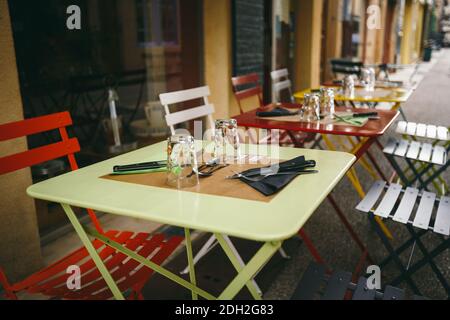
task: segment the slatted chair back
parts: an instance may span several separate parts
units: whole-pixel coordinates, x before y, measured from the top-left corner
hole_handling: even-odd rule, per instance
[[[0,175],[6,174],[12,172],[58,158],[67,157],[70,165],[71,170],[77,170],[78,166],[74,154],[80,151],[80,147],[77,138],[69,138],[66,127],[72,125],[72,119],[68,111],[62,112],[0,125],[0,142],[28,136],[54,130],[58,130],[61,138],[61,141],[14,154],[5,156],[0,158]],[[104,233],[93,210],[88,209],[88,213],[94,225],[99,232]]]
[[[263,98],[263,90],[260,84],[260,80],[258,74],[253,73],[251,74],[231,78],[233,89],[233,91],[237,101],[241,114],[245,112],[244,111],[242,105],[242,100],[244,100],[253,97],[257,97],[259,103],[259,107],[264,107]],[[245,87],[242,89],[240,88]]]
[[[336,77],[339,74],[350,75],[354,75],[359,76],[361,71],[362,66],[363,68],[363,63],[340,59],[332,59],[330,62],[332,67],[332,71]]]
[[[213,104],[209,104],[208,97],[210,93],[209,85],[201,87],[173,92],[161,94],[159,96],[161,104],[164,106],[166,122],[170,129],[172,135],[175,135],[175,125],[192,120],[206,117],[211,128],[214,128],[214,120],[213,118],[214,108]],[[178,104],[196,99],[203,99],[203,105],[180,111],[172,112],[170,110],[170,105]]]
[[[295,100],[292,93],[292,84],[290,80],[289,79],[289,74],[287,69],[285,68],[286,69],[282,69],[276,70],[271,72],[271,76],[274,95],[276,102],[282,102],[281,99],[281,92],[288,90],[290,102],[294,103],[296,101]]]

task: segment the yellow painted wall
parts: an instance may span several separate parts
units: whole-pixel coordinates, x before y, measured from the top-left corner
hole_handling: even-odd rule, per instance
[[[414,62],[421,57],[422,39],[422,35],[424,12],[424,4],[417,0],[406,0],[405,7],[403,27],[403,34],[401,48],[401,63],[407,64]]]
[[[10,280],[18,280],[39,268],[42,264],[38,231],[34,202],[31,198],[26,195],[26,188],[32,184],[30,169],[26,169],[0,176],[0,234],[1,238],[0,245],[0,266],[4,268]],[[7,0],[0,0],[0,120],[0,124],[16,121],[23,119],[23,108],[20,94],[14,47]],[[0,143],[0,157],[20,152],[27,150],[27,144],[25,139],[17,139]]]
[[[321,41],[323,0],[296,0],[296,26],[295,37],[296,41],[295,48],[294,83],[294,88],[296,91],[311,87],[315,87],[320,85]]]
[[[325,70],[324,80],[331,80],[333,76],[331,68],[330,60],[334,58],[338,58],[341,56],[342,46],[342,20],[343,4],[342,0],[332,0],[328,1],[326,29],[325,50],[325,61],[321,61],[326,65],[321,67],[326,69]]]
[[[420,59],[421,55],[423,42],[422,44],[422,38],[424,19],[425,5],[419,2],[417,5],[417,23],[415,35],[415,49],[414,47],[415,53],[415,57]]]
[[[210,102],[214,104],[215,108],[215,119],[226,118],[239,113],[238,108],[233,96],[231,83],[232,69],[232,53],[231,34],[232,30],[231,23],[231,0],[203,0],[203,12],[204,52],[204,72],[205,84],[209,85],[211,90]]]

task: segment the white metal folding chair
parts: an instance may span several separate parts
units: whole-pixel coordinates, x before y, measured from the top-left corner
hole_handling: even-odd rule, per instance
[[[412,187],[405,188],[401,185],[396,183],[388,184],[384,181],[376,181],[356,208],[357,210],[368,214],[371,222],[389,254],[378,266],[383,268],[392,261],[397,267],[401,273],[390,283],[397,286],[402,282],[406,282],[416,294],[421,295],[420,291],[412,276],[426,266],[430,267],[450,299],[450,279],[441,270],[438,265],[440,261],[438,256],[450,248],[450,197],[444,195],[440,197],[434,193]],[[375,216],[405,225],[410,235],[409,239],[395,247],[374,221]],[[434,233],[437,239],[432,243],[424,243],[428,238],[422,239],[428,233]],[[402,255],[410,248],[412,248],[406,266],[402,259]],[[412,259],[416,246],[420,249],[421,257]]]
[[[285,68],[286,69],[282,69],[276,70],[271,72],[271,76],[273,89],[273,95],[275,99],[275,102],[281,102],[281,93],[282,91],[287,90],[289,94],[290,102],[295,103],[295,100],[292,93],[292,84],[290,80],[289,79],[289,74],[287,69]]]

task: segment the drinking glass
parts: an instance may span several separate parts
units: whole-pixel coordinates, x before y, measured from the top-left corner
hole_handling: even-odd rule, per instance
[[[355,94],[355,84],[354,77],[351,75],[346,75],[343,81],[343,95],[346,97],[350,98],[354,98]]]
[[[374,91],[375,89],[376,76],[375,71],[373,68],[362,68],[361,71],[361,82],[363,85],[366,91]]]
[[[334,94],[334,89],[330,88],[321,88],[320,93],[320,114],[325,117],[329,117],[333,118],[334,116],[335,111]]]
[[[199,181],[198,174],[198,167],[196,155],[194,138],[192,136],[185,134],[177,134],[168,138],[167,151],[167,167],[168,171],[167,176],[167,184],[178,189],[197,185]]]
[[[240,141],[239,139],[237,121],[234,119],[228,119],[224,120],[215,120],[214,143],[214,158],[220,161],[220,163],[226,163],[229,158],[236,160],[241,159],[240,146]],[[232,155],[230,150],[232,147]],[[231,148],[226,147],[231,145]]]
[[[301,120],[308,122],[311,122],[320,120],[320,99],[319,95],[315,94],[305,94],[304,97],[304,103],[301,114]]]

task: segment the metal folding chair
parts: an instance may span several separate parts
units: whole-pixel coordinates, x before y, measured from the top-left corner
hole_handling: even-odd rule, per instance
[[[438,255],[450,248],[450,197],[446,196],[439,197],[434,193],[411,187],[404,188],[398,184],[387,185],[386,181],[377,181],[372,186],[365,197],[355,209],[369,214],[370,220],[382,242],[389,254],[379,265],[382,268],[393,261],[401,273],[390,284],[397,285],[402,282],[406,282],[417,295],[421,292],[411,276],[425,266],[429,265],[450,299],[450,287],[449,282],[434,261]],[[395,248],[379,227],[374,221],[375,216],[385,219],[391,219],[398,223],[404,224],[411,237]],[[438,245],[433,248],[426,246],[421,238],[428,232],[434,233],[440,240]],[[406,265],[399,256],[411,247],[411,253]],[[412,257],[417,246],[423,256],[412,264]]]
[[[275,102],[282,102],[282,93],[287,90],[288,93],[288,98],[290,103],[295,103],[295,99],[292,92],[292,84],[289,78],[289,74],[287,68],[283,69],[276,70],[271,72],[271,76],[273,89],[273,93]]]
[[[351,272],[337,271],[327,274],[325,266],[313,263],[311,263],[301,278],[295,291],[290,300],[368,300],[403,300],[407,298],[404,290],[388,285],[385,287],[384,292],[367,288],[367,279],[361,276],[356,284],[352,282],[352,276]],[[412,297],[415,300],[423,300],[427,298],[416,295]]]
[[[440,175],[450,166],[448,159],[448,153],[450,149],[450,137],[448,127],[420,124],[410,122],[400,121],[397,126],[396,132],[403,135],[403,139],[395,139],[391,138],[383,150],[384,153],[402,182],[406,186],[411,186],[418,183],[418,188],[429,190],[429,185],[433,184],[436,190],[444,194],[449,190],[448,185]],[[403,170],[396,158],[403,158],[407,165],[406,170]],[[428,141],[418,141],[423,139]]]
[[[263,109],[265,108],[263,100],[263,92],[258,74],[253,73],[251,74],[233,77],[231,80],[233,88],[233,92],[239,107],[241,114],[245,113],[245,111],[242,102],[248,99],[257,99],[258,103],[258,108]],[[293,145],[296,147],[303,147],[305,142],[310,142],[313,138],[313,136],[302,133],[286,131],[284,130],[279,131],[277,130],[272,130],[270,134],[266,137],[259,139],[250,134],[251,143],[269,143],[274,140],[278,140],[280,145]],[[287,76],[285,72],[283,72],[281,77],[278,72],[275,78],[279,80],[280,79]],[[282,84],[282,88],[289,83],[290,86],[290,81],[284,81]],[[270,108],[273,105],[269,105]],[[253,107],[250,109],[254,109],[254,105]]]
[[[334,75],[336,79],[338,75],[355,75],[359,77],[361,72],[361,68],[365,67],[364,66],[363,62],[358,61],[354,61],[346,59],[331,59],[330,62],[332,69]]]
[[[92,259],[84,246],[47,267],[14,284],[9,283],[4,271],[0,269],[0,283],[5,290],[7,299],[17,299],[17,293],[23,292],[46,295],[52,298],[67,299],[108,299],[114,297],[96,266],[97,262]],[[61,141],[16,154],[0,157],[0,174],[5,174],[54,159],[66,157],[72,170],[77,170],[78,166],[74,154],[81,150],[77,138],[69,138],[66,127],[72,125],[72,120],[68,111],[1,125],[0,126],[0,142],[52,130],[59,130]],[[92,243],[120,290],[131,299],[142,299],[142,289],[153,273],[153,271],[134,260],[130,260],[113,248],[94,238]],[[176,236],[168,238],[163,234],[154,234],[112,230],[104,232],[93,210],[87,209],[88,213],[92,223],[98,232],[112,240],[120,243],[142,256],[158,264],[163,263],[174,251],[183,240],[183,237]],[[76,290],[69,289],[66,282],[70,275],[66,271],[68,267],[76,264],[81,270],[81,288]]]

